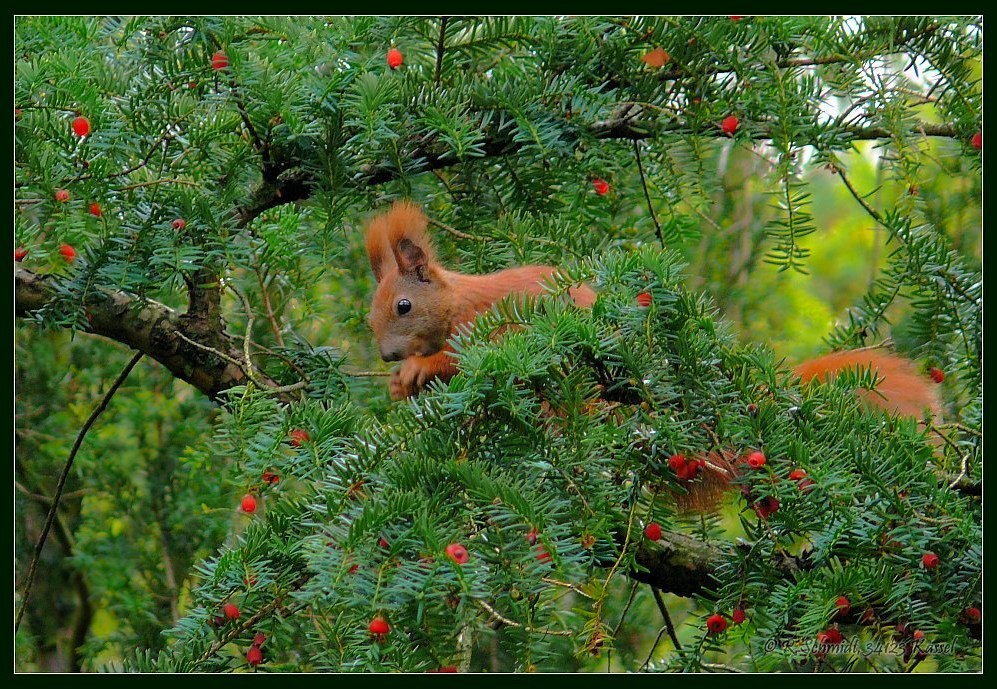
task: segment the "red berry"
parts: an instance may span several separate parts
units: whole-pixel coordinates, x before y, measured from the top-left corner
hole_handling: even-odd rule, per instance
[[[77,254],[76,250],[72,246],[68,244],[62,244],[59,249],[59,252],[64,259],[68,262],[74,261]]]
[[[401,51],[395,47],[391,47],[387,52],[387,63],[392,70],[396,69],[402,65],[403,61],[403,55]]]
[[[668,465],[673,471],[678,472],[686,466],[687,460],[684,455],[678,453],[671,456],[668,461]]]
[[[934,367],[930,369],[929,374],[932,380],[937,384],[939,384],[943,382],[945,378],[944,372],[938,368]]]
[[[765,455],[759,451],[754,451],[748,455],[747,462],[749,466],[756,469],[763,467],[766,463]]]
[[[211,65],[214,70],[223,70],[229,66],[229,62],[227,54],[223,51],[219,50],[212,55]]]
[[[681,480],[688,481],[695,479],[703,465],[702,461],[695,459],[693,459],[688,461],[685,465],[676,470],[677,477]]]
[[[249,665],[254,667],[261,663],[263,659],[262,651],[259,647],[254,645],[247,651],[246,658]]]
[[[789,475],[789,479],[798,481],[807,477],[807,473],[804,469],[798,468],[791,471]]]
[[[535,545],[537,541],[539,535],[537,529],[534,528],[529,531],[525,536],[530,545]]]
[[[979,624],[982,619],[982,614],[978,607],[968,607],[962,611],[962,616],[967,624]]]
[[[436,669],[427,670],[426,673],[458,673],[457,666],[451,665],[446,666],[442,666]]]
[[[655,522],[649,522],[645,528],[644,533],[647,538],[652,541],[659,541],[662,536],[662,530],[660,525]]]
[[[72,121],[72,128],[76,135],[80,137],[85,137],[90,133],[91,129],[89,120],[85,117],[79,116]]]
[[[712,634],[719,634],[724,632],[727,627],[727,620],[721,615],[716,613],[707,618],[707,629]]]
[[[593,186],[596,193],[601,196],[606,195],[609,191],[610,187],[609,183],[604,180],[600,178],[596,178],[591,181]]]
[[[359,566],[358,564],[354,564],[349,568],[348,573],[353,574],[355,574],[358,570]]]
[[[70,193],[64,189],[60,189],[56,191],[54,196],[56,201],[63,203],[68,202],[70,198]]]
[[[178,231],[183,230],[186,224],[185,220],[181,218],[178,218],[172,221],[172,228]]]
[[[810,492],[814,487],[816,485],[814,481],[809,478],[805,478],[799,482],[799,489],[804,492]]]
[[[746,614],[744,610],[740,608],[736,608],[738,609],[733,610],[731,617],[733,624],[738,625],[742,624],[746,619]]]
[[[102,213],[101,208],[99,204],[94,202],[89,205],[89,210],[90,214],[97,217],[101,217]]]
[[[249,493],[242,498],[241,503],[241,508],[245,513],[250,514],[254,513],[257,508],[257,502],[254,496]]]
[[[239,609],[234,603],[228,603],[223,606],[223,611],[224,615],[227,620],[231,621],[239,619],[240,615]]]
[[[637,304],[641,307],[649,307],[652,302],[652,295],[648,292],[644,291],[637,294],[636,298]]]
[[[837,645],[841,643],[843,639],[841,632],[837,628],[831,627],[822,632],[817,635],[818,642],[822,645]]]
[[[771,496],[768,496],[755,503],[753,507],[757,515],[762,519],[766,519],[778,510],[780,505],[779,501],[775,498]]]
[[[28,253],[27,249],[23,247],[17,247],[14,252],[14,260],[17,262],[21,262],[25,258]]]
[[[384,537],[380,537],[378,543],[380,547],[385,549],[389,548],[389,543]]]
[[[268,469],[263,472],[262,476],[262,480],[268,484],[273,485],[279,482],[280,478],[278,474],[272,472]]]
[[[450,543],[445,550],[447,555],[457,564],[462,565],[469,561],[469,554],[465,547],[458,543]]]
[[[836,599],[835,604],[837,608],[837,616],[842,617],[846,616],[849,612],[851,607],[850,602],[848,598],[844,596],[841,596]]]
[[[728,135],[733,135],[739,127],[739,119],[735,116],[731,115],[724,119],[721,124],[721,128],[724,133]]]
[[[381,617],[376,617],[369,623],[368,628],[369,632],[377,636],[382,636],[387,635],[390,631],[390,625]]]
[[[919,641],[924,639],[925,635],[925,633],[921,630],[915,630],[912,635],[912,637],[915,641]]]
[[[974,149],[981,150],[983,141],[981,132],[976,132],[971,139],[971,144]]]
[[[265,643],[266,639],[265,635],[262,633],[256,633],[253,642],[253,646],[257,647],[261,647]]]
[[[934,553],[929,552],[924,554],[923,553],[921,560],[924,568],[930,570],[936,568],[940,562],[940,558]]]
[[[739,21],[745,17],[743,16],[730,16],[728,17],[731,21],[735,21],[735,22]]]
[[[304,443],[310,441],[310,434],[304,429],[297,428],[290,431],[289,435],[291,439],[290,444],[295,447],[299,447]]]
[[[551,555],[542,544],[538,544],[536,548],[536,559],[542,563],[549,563],[551,560]]]

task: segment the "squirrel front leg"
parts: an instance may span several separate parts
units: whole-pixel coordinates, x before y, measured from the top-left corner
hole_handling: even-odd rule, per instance
[[[389,387],[390,395],[393,400],[398,400],[417,395],[432,379],[439,378],[446,381],[453,377],[457,371],[453,354],[453,350],[448,347],[433,355],[429,356],[412,356],[405,359],[397,370],[393,371],[390,378]]]

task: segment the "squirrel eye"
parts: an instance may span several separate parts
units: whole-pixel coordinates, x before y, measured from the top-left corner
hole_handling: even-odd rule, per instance
[[[407,299],[400,299],[397,304],[397,311],[399,315],[405,315],[411,310],[412,306],[411,302]]]

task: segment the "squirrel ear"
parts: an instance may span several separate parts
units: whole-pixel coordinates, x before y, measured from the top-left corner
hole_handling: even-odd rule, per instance
[[[415,273],[419,276],[420,280],[429,281],[424,277],[427,273],[426,269],[429,263],[428,255],[418,246],[408,238],[402,238],[396,245],[393,250],[396,263],[401,274],[408,274]]]

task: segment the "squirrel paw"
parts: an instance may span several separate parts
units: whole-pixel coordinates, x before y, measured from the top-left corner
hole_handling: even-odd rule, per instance
[[[399,368],[393,371],[389,380],[389,391],[392,400],[399,400],[417,395],[427,382],[429,377],[425,368],[412,358],[403,361]]]

